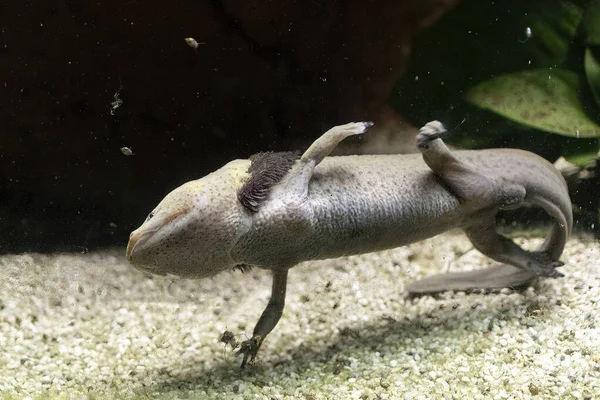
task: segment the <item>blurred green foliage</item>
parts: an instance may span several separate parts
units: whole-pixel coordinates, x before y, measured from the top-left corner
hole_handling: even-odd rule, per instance
[[[593,48],[587,48],[585,52],[584,65],[585,71],[587,78],[588,82],[598,104],[600,104],[600,57],[595,55]],[[596,53],[600,53],[600,49],[596,49]]]
[[[502,75],[480,83],[467,92],[466,99],[480,108],[488,109],[519,123],[550,132],[577,137],[600,137],[600,127],[586,115],[583,105],[579,98],[582,83],[576,73],[562,69],[537,69]]]
[[[564,156],[572,162],[584,163],[595,157],[599,149],[600,123],[600,0],[532,0],[525,2],[521,0],[465,0],[416,41],[408,70],[390,99],[390,104],[417,126],[433,119],[440,119],[451,129],[465,119],[464,123],[450,139],[454,144],[469,148],[492,147],[518,147],[535,152],[551,160]]]
[[[591,0],[587,5],[583,19],[582,26],[583,32],[584,42],[586,46],[600,46],[600,0]]]

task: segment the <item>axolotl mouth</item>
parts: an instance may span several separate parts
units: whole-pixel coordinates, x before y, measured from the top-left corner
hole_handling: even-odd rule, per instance
[[[160,230],[160,226],[150,230],[142,230],[141,228],[131,233],[126,252],[126,259],[137,269],[144,272],[148,272],[153,274],[164,275],[160,273],[159,268],[148,260],[144,260],[146,258],[139,255],[144,251],[140,251],[144,246],[144,244],[150,240],[154,234],[155,234]]]
[[[157,236],[160,231],[172,222],[187,212],[187,210],[179,210],[163,218],[155,218],[155,220],[148,220],[137,229],[133,231],[130,235],[126,251],[126,259],[138,269],[156,274],[165,274],[158,269],[160,269],[158,265],[154,265],[151,254],[161,246],[161,238]],[[168,233],[166,233],[160,236],[168,236]]]
[[[141,245],[151,237],[155,233],[161,228],[157,227],[151,230],[143,230],[140,228],[136,230],[131,233],[127,247],[126,254],[126,259],[134,265],[136,266],[140,266],[133,258],[133,256],[137,246],[141,244]]]

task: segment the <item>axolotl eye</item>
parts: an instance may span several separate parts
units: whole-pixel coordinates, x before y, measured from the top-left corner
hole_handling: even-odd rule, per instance
[[[151,212],[150,212],[145,221],[146,222],[153,218],[155,214],[155,212],[153,211]]]

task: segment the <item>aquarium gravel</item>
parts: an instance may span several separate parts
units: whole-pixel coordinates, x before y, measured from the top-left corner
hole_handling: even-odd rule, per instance
[[[76,399],[131,398],[202,399],[600,399],[600,243],[580,237],[570,241],[563,256],[565,279],[542,280],[522,292],[507,290],[494,294],[447,293],[410,299],[404,291],[405,283],[441,271],[485,267],[492,262],[472,249],[470,242],[461,233],[453,232],[398,249],[347,258],[304,263],[290,271],[287,304],[281,321],[265,342],[254,364],[241,371],[230,345],[218,341],[225,330],[235,333],[237,341],[247,338],[269,298],[270,282],[268,272],[258,269],[243,273],[237,271],[198,281],[151,277],[130,267],[124,260],[124,249],[78,254],[27,254],[0,256],[0,398],[17,399],[55,398]],[[540,239],[517,239],[529,249],[540,245]]]

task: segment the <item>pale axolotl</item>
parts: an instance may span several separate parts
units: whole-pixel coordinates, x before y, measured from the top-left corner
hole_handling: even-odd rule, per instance
[[[446,131],[440,122],[434,120],[420,129],[416,142],[422,154],[392,155],[328,156],[340,141],[349,136],[363,134],[373,123],[360,122],[334,127],[316,140],[301,157],[295,152],[260,153],[247,160],[235,160],[203,178],[186,183],[169,193],[130,236],[126,257],[135,267],[150,273],[191,278],[209,277],[228,269],[256,266],[271,270],[273,277],[271,298],[254,329],[252,337],[242,343],[237,355],[243,354],[242,366],[254,359],[264,339],[278,323],[284,307],[288,270],[302,261],[332,258],[393,248],[434,236],[453,228],[461,228],[480,252],[501,263],[481,270],[449,273],[427,278],[408,286],[409,291],[422,293],[449,290],[491,289],[526,285],[538,277],[558,277],[563,275],[554,269],[562,265],[559,259],[572,228],[572,211],[566,184],[559,172],[547,161],[532,153],[513,149],[450,151],[441,138]],[[553,227],[541,248],[534,252],[526,251],[496,232],[495,217],[499,210],[515,209],[523,206],[539,206],[553,219]]]

